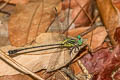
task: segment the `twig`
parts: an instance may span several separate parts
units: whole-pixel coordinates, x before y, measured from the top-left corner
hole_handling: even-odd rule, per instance
[[[58,17],[57,10],[55,7],[55,13],[56,11],[54,19],[52,20],[45,32],[49,32],[48,31],[53,23],[57,20],[57,15]]]
[[[4,4],[0,6],[0,10],[4,8],[10,1],[11,0],[7,0]]]
[[[70,80],[78,80],[78,78],[73,74],[71,70],[70,70],[65,67],[61,69],[63,70],[62,71],[66,74],[72,79]]]
[[[85,51],[85,52],[73,60],[72,63],[76,62],[77,61],[86,54],[87,54],[87,51]]]
[[[97,27],[94,23],[92,26],[92,27],[89,28],[85,31],[80,34],[80,36],[83,36],[87,34],[98,27],[98,25]]]
[[[37,31],[35,38],[36,41],[36,37],[38,36],[40,26],[43,18],[44,8],[44,0],[42,0],[42,9],[41,16],[40,20],[38,24]]]
[[[29,26],[28,29],[26,39],[26,44],[28,42],[30,30],[32,26],[32,22],[36,14],[36,13],[38,10],[40,6],[41,2],[39,2],[39,3],[36,7],[34,11],[32,16],[31,17],[30,22],[28,26]],[[40,23],[39,22],[39,24],[40,24]],[[36,32],[36,34],[37,34],[37,33]]]
[[[88,70],[86,68],[79,59],[77,62],[79,66],[79,68],[80,66],[82,70],[86,75],[86,80],[90,80],[92,76],[93,75],[89,74]]]
[[[63,74],[65,73],[59,70],[58,71],[64,78],[66,80],[69,78],[67,77],[65,76],[67,75]]]
[[[73,24],[80,14],[82,10],[80,10],[76,16],[67,28],[67,29],[66,28],[63,32],[63,34],[67,31],[68,31],[68,30],[72,24]],[[87,4],[86,4],[82,7],[84,8]]]
[[[1,58],[13,66],[17,69],[23,72],[24,73],[29,74],[38,80],[45,80],[43,79],[39,76],[34,73],[22,65],[17,62],[6,54],[5,52],[0,49],[0,53],[1,51],[0,56]]]
[[[91,23],[93,21],[89,14],[85,11],[87,10],[83,10],[85,9],[78,3],[79,2],[75,0],[75,1],[78,5],[83,11],[87,16]]]

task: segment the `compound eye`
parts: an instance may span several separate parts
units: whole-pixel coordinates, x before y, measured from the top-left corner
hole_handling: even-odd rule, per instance
[[[80,41],[81,37],[79,34],[77,37]]]

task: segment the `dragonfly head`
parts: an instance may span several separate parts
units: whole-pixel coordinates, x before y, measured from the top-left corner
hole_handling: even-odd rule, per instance
[[[83,41],[83,40],[80,35],[77,36],[78,40],[78,44],[81,45],[82,45]]]
[[[79,34],[77,37],[80,41],[81,37]]]

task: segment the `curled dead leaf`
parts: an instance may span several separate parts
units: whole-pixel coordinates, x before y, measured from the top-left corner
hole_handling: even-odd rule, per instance
[[[114,39],[114,35],[116,28],[120,26],[120,22],[119,17],[120,15],[118,9],[112,4],[112,0],[96,0],[96,1],[98,8],[99,11],[104,24],[107,30],[108,34],[109,38],[110,36],[111,41],[114,46],[116,45],[116,41]]]

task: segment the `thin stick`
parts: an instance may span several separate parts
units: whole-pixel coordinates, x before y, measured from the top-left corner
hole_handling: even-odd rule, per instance
[[[87,34],[98,27],[99,26],[93,25],[91,25],[93,26],[87,29],[87,30],[80,34],[80,36],[83,36]]]
[[[92,22],[92,18],[90,16],[86,11],[87,10],[83,10],[85,9],[78,3],[79,2],[75,0],[75,1],[78,5],[83,11],[87,16],[90,21],[91,22]]]
[[[65,67],[61,69],[63,70],[62,71],[72,79],[70,80],[78,80],[78,78],[73,74],[71,70],[70,70]]]
[[[48,31],[53,23],[55,22],[56,19],[57,21],[58,14],[57,13],[57,9],[55,7],[55,13],[56,11],[55,15],[54,19],[53,19],[48,27],[45,32],[49,32]]]
[[[69,19],[70,15],[70,10],[71,0],[67,0],[69,1],[69,7],[67,17],[67,27],[69,27],[69,21],[70,17]],[[68,33],[67,31],[66,38],[68,34]]]
[[[82,10],[81,9],[78,13],[69,26],[69,27],[66,27],[68,28],[63,31],[63,35],[67,30],[68,32],[68,30],[70,27],[75,21],[78,17],[80,14]],[[86,4],[82,7],[84,8],[87,4]]]
[[[69,78],[65,77],[67,76],[63,74],[65,73],[59,70],[58,71],[64,78],[66,80]]]
[[[10,1],[11,0],[7,0],[4,4],[0,6],[0,9],[3,9]]]
[[[48,27],[45,32],[49,32],[47,31],[51,28],[50,27],[55,21],[57,17],[56,15],[54,19],[53,19]]]
[[[23,72],[24,73],[29,74],[38,80],[45,80],[43,79],[39,76],[34,73],[22,65],[17,62],[6,54],[5,52],[0,49],[0,53],[1,51],[0,56],[1,58],[13,66],[17,69]]]
[[[37,31],[35,38],[36,41],[36,37],[38,36],[40,26],[42,21],[44,10],[44,0],[42,0],[42,9],[41,16],[37,29],[36,33]]]
[[[68,27],[69,25],[69,23],[70,11],[71,0],[67,0],[69,1],[69,7],[67,17],[68,17],[67,22]]]
[[[36,7],[34,11],[32,16],[31,17],[28,29],[26,39],[26,44],[28,41],[30,30],[32,26],[31,27],[32,23],[32,22],[34,18],[36,13],[40,6],[40,2]],[[36,34],[37,34],[37,33],[36,32]]]
[[[90,45],[89,43],[90,47],[91,48],[93,37],[93,30],[91,34]]]

